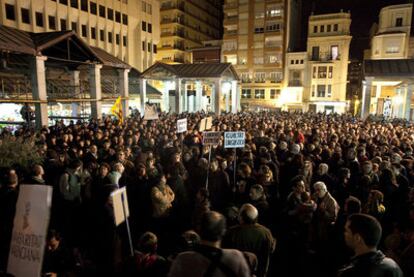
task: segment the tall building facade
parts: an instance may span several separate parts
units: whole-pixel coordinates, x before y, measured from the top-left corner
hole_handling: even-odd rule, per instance
[[[346,99],[347,75],[348,71],[350,43],[352,38],[350,34],[351,14],[346,12],[341,12],[332,14],[316,15],[310,16],[309,20],[307,50],[309,61],[307,67],[308,79],[307,77],[304,93],[304,102],[308,102],[308,110],[318,112],[334,112],[343,113],[348,109]]]
[[[307,48],[306,52],[291,52],[286,54],[286,87],[282,90],[281,103],[285,109],[296,109],[315,112],[329,112],[343,113],[349,109],[346,99],[347,78],[349,59],[349,49],[351,38],[350,31],[351,17],[350,13],[341,12],[331,14],[313,15],[309,17],[308,30]]]
[[[222,15],[222,0],[162,0],[160,6],[161,38],[158,50],[157,60],[168,63],[181,63],[190,62],[190,54],[185,50],[202,47],[204,41],[221,39],[222,29],[221,23]]]
[[[35,32],[46,32],[72,30],[76,31],[83,40],[89,45],[102,48],[111,54],[128,63],[137,69],[143,71],[154,63],[160,36],[159,21],[159,0],[153,0],[27,0],[0,0],[0,24],[26,31]]]
[[[254,109],[261,107],[276,107],[282,87],[284,59],[284,53],[286,37],[285,27],[286,17],[286,5],[287,1],[283,0],[226,0],[224,6],[224,28],[222,50],[223,61],[231,63],[234,65],[241,79],[241,102],[242,108]]]
[[[371,114],[380,115],[387,118],[391,117],[404,118],[408,120],[413,120],[414,116],[414,100],[412,96],[414,89],[411,79],[413,75],[411,65],[414,57],[414,53],[412,48],[414,44],[414,37],[410,37],[411,32],[413,5],[412,3],[388,6],[381,9],[378,24],[374,24],[371,29],[371,48],[365,51],[364,56],[364,75],[361,104],[361,116],[365,117]]]
[[[400,5],[395,5],[382,8],[379,15],[379,24],[374,24],[371,30],[372,35],[371,42],[371,48],[365,54],[365,59],[405,59],[409,57],[411,24],[412,20],[412,4],[404,4]]]

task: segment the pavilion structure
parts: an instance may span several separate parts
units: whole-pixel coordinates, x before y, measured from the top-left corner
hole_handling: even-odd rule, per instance
[[[229,63],[178,64],[168,64],[157,62],[141,74],[140,94],[141,108],[141,112],[145,111],[145,104],[147,101],[146,88],[145,84],[149,81],[154,81],[158,83],[161,88],[162,94],[162,111],[177,113],[188,112],[194,112],[203,110],[207,112],[213,112],[218,115],[223,111],[228,112],[237,113],[240,109],[240,95],[238,82],[239,78],[233,66]]]
[[[102,49],[89,46],[74,31],[64,31],[40,33],[32,33],[0,25],[0,103],[28,103],[35,106],[36,122],[37,127],[48,125],[48,107],[57,103],[70,104],[73,118],[80,117],[83,105],[91,108],[88,116],[97,119],[102,118],[102,103],[112,104],[120,95],[122,100],[124,116],[127,116],[129,110],[130,88],[134,89],[137,94],[139,92],[140,72],[121,60],[113,56]],[[152,87],[148,87],[150,94],[157,91]]]
[[[414,59],[384,59],[382,60],[365,60],[363,68],[364,79],[363,84],[363,90],[361,110],[361,117],[364,118],[371,114],[376,115],[382,115],[389,118],[403,118],[409,120],[413,120],[413,105],[414,101],[413,97],[414,81]]]

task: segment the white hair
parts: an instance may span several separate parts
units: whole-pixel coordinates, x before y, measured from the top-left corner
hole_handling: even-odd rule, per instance
[[[247,218],[247,221],[254,222],[257,220],[259,213],[258,215],[258,210],[253,205],[246,203],[248,204],[243,204],[240,209],[240,211],[239,213],[245,222]]]
[[[320,189],[326,192],[327,190],[327,188],[324,182],[319,181],[317,182],[313,185],[313,186],[315,190],[318,189]]]

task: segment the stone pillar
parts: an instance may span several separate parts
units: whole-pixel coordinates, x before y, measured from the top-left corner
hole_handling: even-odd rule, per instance
[[[70,84],[73,89],[74,94],[74,98],[79,99],[80,99],[80,81],[79,77],[80,75],[80,71],[76,70],[71,72],[71,77]],[[80,115],[80,102],[73,102],[71,106],[72,110],[71,115],[73,117],[79,117]]]
[[[168,113],[170,109],[169,102],[169,87],[170,89],[169,82],[171,81],[165,81],[164,84],[164,88],[162,97],[163,99],[164,112]]]
[[[221,111],[220,107],[221,93],[221,79],[217,79],[214,83],[214,89],[213,93],[214,97],[214,102],[212,103],[214,106],[214,112],[216,115],[220,115]]]
[[[231,84],[232,84],[231,89],[231,95],[232,107],[232,111],[231,111],[233,114],[238,112],[238,96],[239,94],[237,81],[232,81]]]
[[[119,78],[119,84],[121,99],[123,115],[123,118],[127,118],[129,114],[129,79],[128,75],[130,71],[129,69],[120,69],[118,70]]]
[[[145,112],[146,93],[146,81],[148,80],[140,78],[140,102],[141,106],[140,113],[141,116],[144,116]]]
[[[195,104],[195,111],[197,112],[201,110],[202,104],[202,85],[201,81],[196,81],[196,87]]]
[[[406,91],[404,106],[404,116],[406,120],[411,120],[411,100],[414,87],[414,85],[412,84],[411,84],[407,86]]]
[[[35,103],[35,114],[36,128],[39,129],[43,126],[48,126],[48,116],[47,93],[46,83],[45,66],[45,62],[47,59],[47,57],[41,56],[35,56],[31,62],[31,69],[32,75],[31,73],[32,92],[33,100],[40,101],[37,103]]]
[[[175,81],[175,113],[179,113],[178,114],[182,113],[181,96],[181,81],[183,81],[179,78],[176,78]]]
[[[92,65],[90,65],[89,70],[89,77],[90,91],[91,97],[93,100],[91,102],[91,112],[92,118],[97,119],[101,119],[102,117],[102,102],[101,77],[100,70],[102,67],[102,65],[96,64]]]
[[[188,97],[187,84],[184,80],[184,86],[183,93],[184,91],[183,98],[183,106],[182,110],[183,112],[187,112],[188,110]]]
[[[367,78],[363,83],[362,103],[361,114],[361,118],[365,119],[366,118],[367,118],[370,112],[371,98],[372,80],[371,78]]]
[[[375,109],[374,107],[375,114],[378,114],[378,99],[380,98],[381,94],[382,86],[379,84],[376,85],[376,90],[375,105]]]
[[[188,96],[188,112],[193,113],[191,112],[195,112],[195,97],[192,93],[192,95]]]
[[[226,113],[229,113],[230,111],[230,91],[231,90],[225,92],[225,109]]]

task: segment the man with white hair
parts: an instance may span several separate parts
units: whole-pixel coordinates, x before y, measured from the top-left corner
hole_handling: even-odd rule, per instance
[[[223,241],[223,246],[226,248],[235,248],[241,251],[253,252],[257,257],[258,261],[257,276],[262,277],[266,276],[268,271],[270,256],[275,249],[276,241],[273,237],[269,229],[257,223],[259,214],[257,209],[252,204],[245,204],[240,208],[239,217],[239,225],[233,227],[228,230]]]
[[[338,212],[339,210],[339,206],[336,201],[331,195],[328,191],[325,183],[321,182],[316,182],[313,186],[315,191],[314,195],[314,199],[317,204],[317,209],[314,214],[314,225],[315,231],[313,232],[315,235],[314,239],[318,244],[319,246],[323,246],[324,243],[326,243],[333,228],[337,219]]]
[[[335,188],[333,187],[335,182],[334,180],[329,173],[329,168],[328,164],[324,163],[320,163],[322,164],[319,164],[318,168],[312,179],[312,183],[321,182],[325,184],[327,186],[328,190],[332,191]]]

